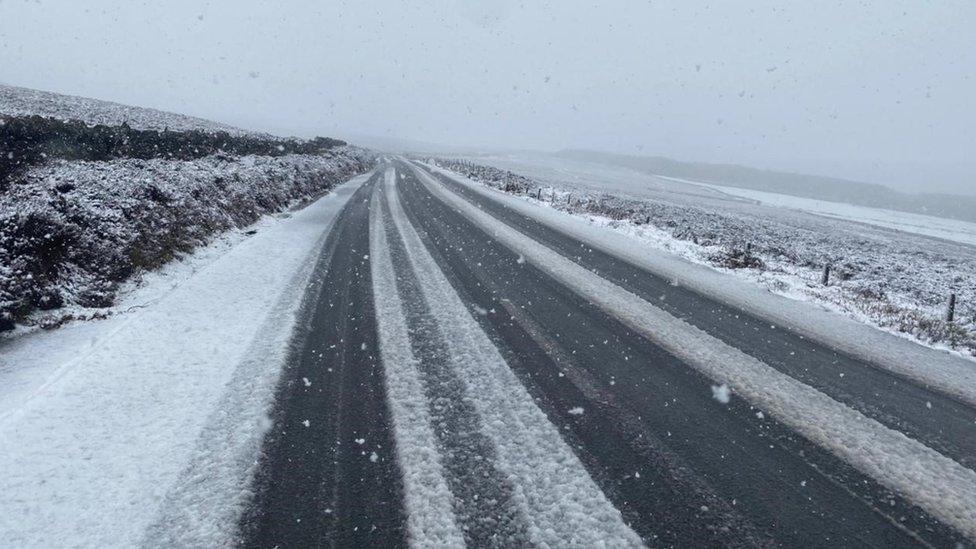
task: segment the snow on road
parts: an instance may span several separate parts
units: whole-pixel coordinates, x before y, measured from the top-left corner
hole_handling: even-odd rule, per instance
[[[176,538],[211,547],[229,542],[253,462],[268,421],[265,414],[286,352],[286,342],[317,253],[334,217],[366,176],[359,176],[289,218],[269,225],[210,263],[146,308],[106,322],[40,335],[48,352],[31,355],[29,344],[16,344],[0,369],[0,388],[9,377],[21,376],[16,390],[3,394],[0,415],[0,530],[5,545],[21,547],[83,546],[133,546],[140,543],[150,525],[157,534],[178,529]],[[80,351],[64,347],[90,337],[96,342]],[[183,515],[166,506],[186,506]],[[31,380],[25,381],[22,372],[30,372]]]
[[[824,447],[891,489],[900,493],[946,523],[971,537],[976,536],[976,473],[897,431],[890,429],[801,382],[724,343],[606,280],[491,216],[436,181],[421,169],[416,169],[421,180],[431,192],[455,208],[507,247],[552,276],[585,299],[604,309],[641,334],[727,388],[721,392],[724,399],[728,390],[743,397],[810,440]]]
[[[387,179],[387,189],[393,221],[403,239],[420,287],[451,354],[453,366],[468,386],[468,396],[473,402],[482,421],[482,428],[497,451],[497,467],[511,479],[515,498],[530,523],[529,534],[532,544],[555,547],[573,545],[585,546],[638,547],[643,545],[641,539],[624,522],[620,514],[590,477],[580,460],[561,438],[558,430],[540,409],[466,307],[423,243],[402,209],[392,179]]]
[[[75,324],[54,332],[27,334],[0,349],[0,543],[17,547],[80,546],[217,546],[234,544],[238,517],[249,500],[249,484],[269,421],[267,417],[300,302],[317,255],[335,217],[369,173],[336,188],[331,194],[289,217],[261,222],[256,236],[206,250],[190,274],[160,279],[137,296],[152,302],[99,323]],[[411,338],[394,269],[408,263],[442,339],[450,367],[458,373],[494,452],[495,465],[511,484],[514,504],[527,522],[532,544],[640,546],[641,542],[523,386],[441,270],[400,205],[393,168],[373,195],[370,211],[370,251],[377,320],[410,539],[417,546],[464,546],[465,534],[456,514],[458,503],[448,484]],[[640,334],[715,381],[711,395],[722,404],[741,397],[926,510],[969,537],[976,537],[976,473],[917,441],[866,416],[654,306],[494,218],[416,168],[423,185],[518,255]],[[816,334],[841,350],[872,356],[890,368],[976,404],[976,373],[948,357],[867,328],[728,280],[717,273],[635,245],[625,237],[442,171],[467,187],[630,262],[777,322]],[[395,265],[385,227],[402,238]],[[574,406],[567,413],[588,418],[588,407]],[[388,196],[390,217],[380,207],[380,192]]]
[[[464,547],[464,539],[452,510],[453,497],[447,486],[436,444],[423,387],[409,340],[408,329],[397,290],[393,267],[377,191],[373,196],[370,208],[370,254],[373,264],[372,273],[375,296],[386,296],[375,301],[381,356],[385,373],[389,405],[393,419],[398,464],[402,473],[404,486],[404,501],[409,539],[420,547]],[[394,170],[389,167],[385,175],[387,180],[393,178]]]

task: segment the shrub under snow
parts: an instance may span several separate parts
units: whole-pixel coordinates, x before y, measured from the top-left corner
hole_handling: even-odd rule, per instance
[[[0,193],[0,330],[12,328],[17,321],[25,321],[34,310],[48,310],[70,305],[99,308],[110,305],[121,282],[142,271],[150,270],[207,242],[215,233],[255,222],[262,214],[279,211],[330,189],[336,184],[366,170],[373,159],[364,151],[353,148],[340,148],[322,155],[249,156],[235,157],[219,154],[194,160],[122,159],[107,161],[52,161],[29,169]]]

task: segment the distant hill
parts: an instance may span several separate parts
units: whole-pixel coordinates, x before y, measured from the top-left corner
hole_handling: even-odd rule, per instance
[[[561,157],[625,167],[652,174],[695,180],[707,183],[790,195],[807,198],[915,213],[966,221],[976,222],[976,197],[933,193],[911,194],[900,192],[881,185],[842,179],[757,169],[738,165],[688,162],[678,161],[662,157],[644,157],[585,150],[563,150],[554,154]]]

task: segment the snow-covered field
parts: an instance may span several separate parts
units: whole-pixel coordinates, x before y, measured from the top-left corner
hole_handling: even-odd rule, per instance
[[[136,107],[98,100],[0,84],[0,114],[15,116],[37,115],[65,120],[79,120],[92,125],[100,124],[110,126],[120,125],[126,123],[134,129],[183,131],[192,130],[200,130],[212,132],[225,131],[233,135],[257,134],[228,125],[193,117],[141,107]]]
[[[723,192],[725,187],[716,189],[687,182],[668,180],[624,169],[548,157],[508,156],[469,158],[467,164],[443,160],[439,163],[498,189],[526,174],[532,196],[542,189],[541,201],[552,207],[577,214],[590,221],[696,263],[713,267],[782,295],[812,302],[857,320],[934,347],[953,350],[969,357],[976,355],[976,297],[969,289],[976,274],[976,251],[972,246],[869,223],[865,220],[854,221],[765,204]],[[944,321],[949,293],[959,294],[954,324]],[[829,286],[819,284],[824,263],[831,264],[833,272]],[[891,213],[894,218],[909,219],[909,214]],[[945,226],[957,226],[960,222],[949,222]]]
[[[911,233],[939,238],[976,246],[976,224],[963,221],[916,214],[799,197],[783,194],[713,184],[663,176],[656,176],[664,179],[707,187],[720,192],[753,200],[765,205],[786,208],[843,220],[864,223]]]

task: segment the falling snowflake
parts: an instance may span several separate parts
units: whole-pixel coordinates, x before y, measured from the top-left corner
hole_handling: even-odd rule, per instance
[[[726,384],[722,384],[720,385],[715,385],[711,386],[712,394],[713,398],[721,403],[725,404],[729,403],[730,399],[730,390]]]

